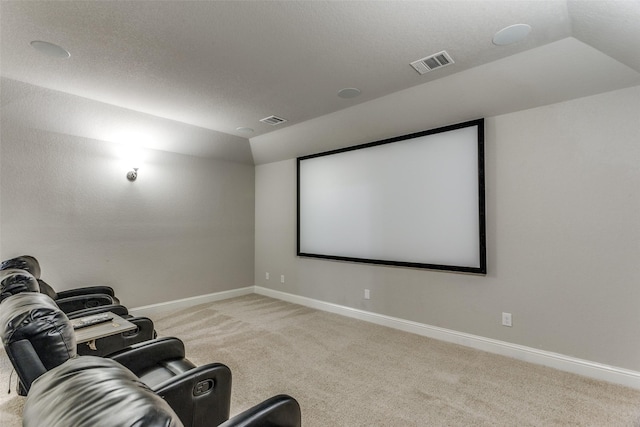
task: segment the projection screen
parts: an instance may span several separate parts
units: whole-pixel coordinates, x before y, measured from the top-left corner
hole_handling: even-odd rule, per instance
[[[297,256],[419,268],[486,274],[485,202],[484,197],[484,119],[467,122],[385,140],[297,158]]]

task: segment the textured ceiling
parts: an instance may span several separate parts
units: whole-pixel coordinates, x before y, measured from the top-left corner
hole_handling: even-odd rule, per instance
[[[479,115],[520,110],[545,103],[528,94],[537,86],[544,94],[557,85],[557,73],[545,79],[545,68],[556,68],[544,52],[554,53],[553,61],[572,61],[572,55],[562,50],[562,57],[551,46],[562,40],[579,41],[571,45],[592,47],[599,62],[609,60],[615,72],[622,71],[623,77],[599,69],[598,77],[588,72],[589,85],[568,91],[563,97],[546,96],[557,101],[640,83],[640,1],[502,1],[276,1],[248,2],[240,1],[164,2],[6,1],[0,2],[0,65],[3,119],[25,120],[27,125],[107,141],[118,139],[108,128],[122,122],[139,134],[147,129],[153,136],[147,146],[194,155],[215,156],[238,161],[252,162],[246,138],[250,138],[256,163],[296,156],[292,150],[283,148],[308,131],[319,118],[348,116],[376,105],[382,110],[391,95],[413,88],[433,88],[462,76],[458,86],[470,91],[479,81],[475,70],[516,56],[519,67],[539,69],[543,74],[530,76],[534,81],[508,82],[472,113]],[[526,40],[511,46],[495,47],[490,40],[497,30],[515,23],[527,23],[534,29]],[[418,76],[408,63],[442,50],[449,52],[456,64]],[[72,53],[66,61],[42,55],[28,45],[33,39],[57,43]],[[574,65],[561,63],[561,71],[580,80],[587,59],[581,54]],[[437,110],[447,123],[465,115],[451,102]],[[358,87],[363,95],[352,99],[338,98],[337,91],[346,87]],[[289,119],[285,124],[274,127],[258,122],[271,114]],[[253,127],[253,134],[239,133],[236,127]],[[266,155],[272,143],[280,155]],[[62,105],[69,115],[59,113]],[[37,102],[43,96],[49,103]]]

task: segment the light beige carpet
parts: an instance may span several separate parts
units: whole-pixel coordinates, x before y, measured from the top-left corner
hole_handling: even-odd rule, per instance
[[[188,357],[198,365],[215,361],[227,364],[233,372],[232,415],[275,394],[288,393],[302,404],[303,426],[640,426],[640,391],[605,383],[483,352],[256,295],[249,295],[155,316],[156,328],[161,336],[178,336],[186,343]],[[19,426],[22,399],[13,392],[0,396],[0,426]],[[3,352],[0,356],[1,382],[7,390],[10,364]]]

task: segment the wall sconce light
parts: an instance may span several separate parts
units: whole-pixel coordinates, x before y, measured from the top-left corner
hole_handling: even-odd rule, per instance
[[[136,180],[137,178],[137,172],[139,168],[138,167],[134,167],[133,170],[128,172],[126,176],[128,180],[132,182]]]

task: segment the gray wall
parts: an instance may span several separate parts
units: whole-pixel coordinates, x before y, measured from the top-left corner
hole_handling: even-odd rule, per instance
[[[299,258],[295,257],[296,231],[295,159],[256,166],[256,205],[255,284],[261,286],[333,303],[505,341],[634,370],[640,370],[640,347],[638,341],[640,290],[640,223],[637,218],[640,211],[640,130],[639,124],[640,86],[491,118],[486,120],[486,180],[487,186],[488,276],[480,276]],[[513,328],[501,327],[501,312],[512,312]],[[371,300],[363,300],[364,288],[371,289]],[[402,114],[402,106],[389,114]],[[280,274],[285,274],[285,284],[280,283]],[[270,272],[271,280],[265,280],[265,272]]]
[[[32,254],[40,260],[43,278],[59,290],[91,284],[110,284],[126,306],[133,307],[254,285],[254,165],[148,150],[137,181],[132,183],[124,177],[131,166],[124,162],[113,145],[89,139],[15,126],[5,119],[2,127],[0,231],[2,235],[1,260],[23,254]]]

